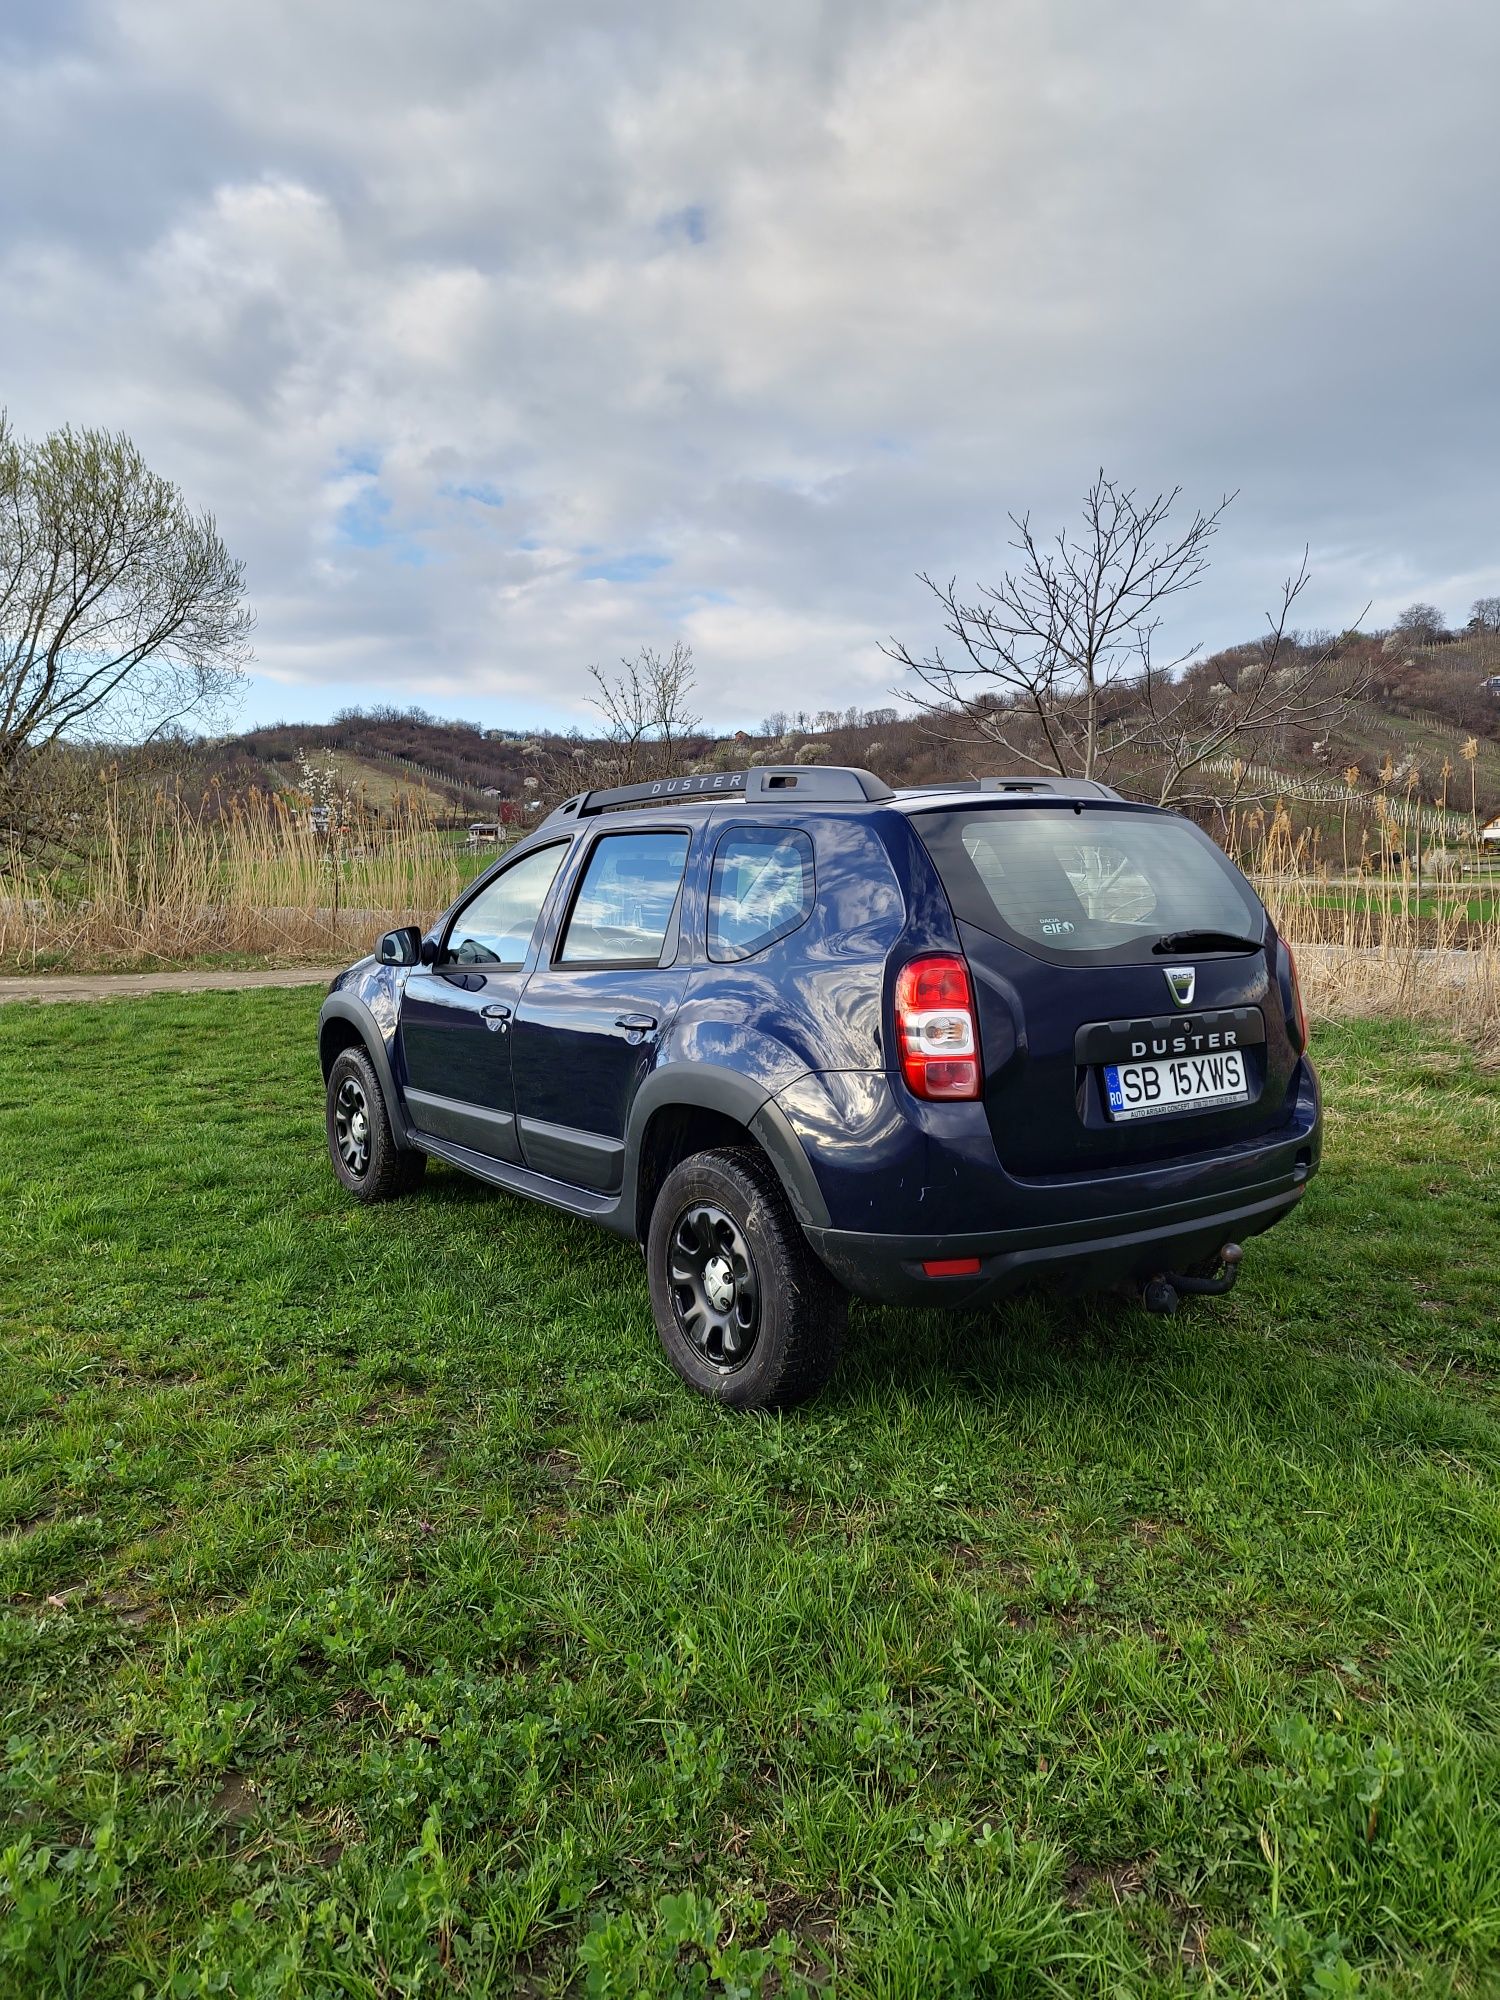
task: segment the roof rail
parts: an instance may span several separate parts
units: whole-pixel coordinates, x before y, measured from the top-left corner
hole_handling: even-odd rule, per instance
[[[699,773],[580,793],[560,803],[543,824],[580,819],[608,811],[668,803],[681,799],[706,799],[718,795],[738,795],[749,801],[778,801],[788,797],[811,803],[883,800],[894,796],[890,788],[874,774],[855,767],[761,766],[746,770]]]
[[[899,797],[934,796],[956,793],[997,793],[1048,796],[1070,800],[1081,798],[1123,802],[1121,795],[1098,781],[1061,777],[996,775],[977,779],[959,779],[901,788]]]
[[[1050,795],[1067,798],[1082,796],[1108,800],[1121,800],[1121,795],[1098,781],[1080,778],[1016,776],[997,775],[984,777],[979,782],[980,791],[994,792]]]
[[[873,773],[861,767],[763,766],[753,768],[746,773],[746,798],[779,798],[788,793],[813,802],[833,802],[853,800],[876,802],[894,797],[891,787]]]

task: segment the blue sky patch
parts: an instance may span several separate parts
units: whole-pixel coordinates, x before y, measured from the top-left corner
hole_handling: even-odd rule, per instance
[[[625,583],[634,583],[644,581],[670,564],[670,557],[649,552],[632,552],[601,561],[582,571],[584,580],[601,580]]]
[[[707,210],[702,204],[691,204],[680,209],[669,213],[661,217],[658,227],[663,236],[684,238],[693,245],[700,245],[705,242],[708,231]]]
[[[344,544],[362,548],[382,547],[391,537],[386,523],[391,510],[391,501],[374,486],[360,492],[340,509],[336,524],[337,539]]]
[[[402,565],[417,568],[426,566],[430,558],[427,549],[408,532],[390,526],[391,500],[372,484],[358,493],[341,508],[336,519],[335,538],[340,545],[385,552]]]
[[[504,494],[490,481],[446,486],[441,491],[447,497],[493,509],[504,507]]]

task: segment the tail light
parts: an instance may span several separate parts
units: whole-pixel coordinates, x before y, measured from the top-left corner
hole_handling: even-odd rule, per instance
[[[930,956],[909,962],[898,975],[895,998],[896,1022],[902,1074],[913,1094],[927,1100],[972,1100],[981,1096],[981,1074],[977,1026],[968,969],[963,959],[955,956]]]
[[[1288,942],[1285,947],[1287,954],[1291,990],[1296,1020],[1300,1036],[1301,1049],[1306,1050],[1309,1040],[1309,1032],[1307,1016],[1301,992],[1300,983],[1295,957],[1291,946]]]

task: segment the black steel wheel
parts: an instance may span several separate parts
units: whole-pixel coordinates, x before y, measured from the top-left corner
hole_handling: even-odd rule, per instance
[[[336,1142],[340,1159],[351,1177],[362,1179],[368,1170],[370,1154],[370,1107],[362,1077],[352,1071],[343,1077],[334,1099],[334,1121]]]
[[[840,1353],[848,1299],[811,1250],[768,1160],[755,1146],[715,1148],[692,1156],[667,1174],[652,1209],[646,1248],[653,1313],[667,1358],[688,1383],[714,1399],[741,1409],[788,1408],[815,1395],[832,1373]]]
[[[711,1201],[692,1202],[681,1212],[673,1231],[670,1255],[672,1305],[679,1333],[696,1347],[710,1365],[727,1371],[746,1364],[754,1348],[760,1322],[760,1288],[754,1258],[743,1230],[724,1208]]]
[[[369,1056],[362,1047],[350,1047],[339,1054],[329,1073],[326,1098],[326,1130],[330,1157],[337,1178],[350,1193],[363,1202],[379,1202],[413,1190],[420,1181],[426,1166],[426,1155],[399,1145],[392,1129],[377,1076]]]

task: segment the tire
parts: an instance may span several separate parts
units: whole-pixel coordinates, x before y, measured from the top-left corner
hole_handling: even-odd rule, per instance
[[[701,1152],[680,1163],[664,1180],[652,1210],[646,1249],[652,1311],[666,1356],[682,1378],[700,1392],[735,1409],[786,1409],[809,1399],[826,1384],[838,1362],[847,1315],[847,1296],[821,1265],[802,1234],[771,1165],[756,1148],[732,1147]]]
[[[393,1132],[379,1082],[368,1054],[362,1047],[350,1047],[339,1054],[330,1071],[327,1086],[325,1124],[330,1157],[336,1177],[355,1198],[368,1204],[388,1200],[413,1191],[422,1179],[427,1163],[426,1154],[399,1147]]]

